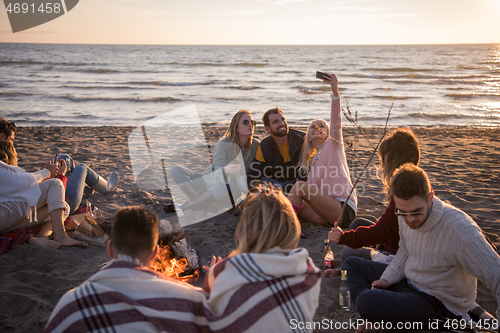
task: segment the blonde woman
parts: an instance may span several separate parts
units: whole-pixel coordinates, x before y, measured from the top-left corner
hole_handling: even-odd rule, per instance
[[[300,162],[301,171],[308,175],[307,182],[299,181],[290,190],[288,197],[299,217],[307,221],[319,224],[325,222],[333,225],[337,221],[343,206],[347,204],[344,214],[338,224],[342,228],[347,228],[354,219],[357,208],[357,198],[354,190],[348,201],[347,199],[353,187],[351,182],[343,144],[341,116],[341,106],[338,87],[337,75],[325,73],[323,81],[329,83],[332,89],[331,100],[331,128],[325,120],[321,119],[313,120],[310,125],[303,145]]]
[[[13,230],[43,223],[46,218],[50,216],[54,237],[54,241],[44,238],[32,237],[28,239],[28,243],[43,247],[51,247],[58,248],[64,246],[72,246],[89,247],[86,243],[69,238],[64,229],[63,223],[69,212],[69,206],[64,199],[64,187],[60,179],[55,178],[47,179],[58,173],[59,165],[48,162],[43,170],[35,173],[27,173],[17,165],[17,153],[12,142],[0,139],[0,234]]]
[[[242,192],[247,192],[247,186],[246,177],[239,177],[250,173],[250,166],[254,159],[259,142],[253,135],[256,122],[253,120],[251,111],[245,110],[240,110],[234,115],[228,128],[224,136],[218,143],[215,148],[212,165],[207,168],[203,173],[197,173],[189,169],[182,166],[174,166],[171,171],[171,176],[179,187],[190,199],[182,208],[187,209],[220,200],[222,198],[227,195],[227,189],[225,184],[231,179]],[[237,160],[242,160],[244,165],[237,164]],[[245,170],[240,170],[243,166]],[[242,158],[239,158],[240,153]]]
[[[235,233],[236,249],[225,259],[219,262],[209,270],[205,283],[205,290],[210,293],[208,304],[214,316],[225,324],[217,329],[223,331],[244,332],[281,332],[286,327],[292,328],[302,323],[311,322],[318,304],[321,273],[310,258],[306,249],[296,247],[300,237],[300,225],[290,203],[278,188],[258,185],[257,190],[245,198],[242,216]]]

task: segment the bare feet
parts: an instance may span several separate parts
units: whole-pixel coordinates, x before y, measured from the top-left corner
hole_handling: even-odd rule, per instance
[[[341,274],[341,270],[339,269],[328,269],[324,271],[323,276],[326,277],[331,277],[340,276]]]
[[[49,240],[48,238],[40,237],[30,237],[27,242],[34,245],[44,248],[55,248],[57,249],[61,247],[61,243],[57,242],[53,240]]]
[[[77,246],[85,248],[88,248],[88,244],[84,242],[83,242],[70,238],[66,235],[61,239],[57,239],[57,240],[61,245],[61,247],[68,247]]]

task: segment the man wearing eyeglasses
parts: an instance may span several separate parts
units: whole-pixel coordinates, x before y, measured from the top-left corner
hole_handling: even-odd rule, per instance
[[[305,133],[297,130],[289,129],[289,128],[281,108],[277,107],[267,111],[263,116],[263,122],[266,130],[270,135],[261,142],[257,150],[254,162],[251,167],[250,186],[253,186],[252,182],[256,180],[260,180],[278,185],[282,188],[283,192],[288,193],[297,180],[305,180],[305,177],[300,174],[298,164],[302,147],[304,141]]]
[[[494,292],[500,307],[500,257],[486,240],[479,227],[467,214],[437,198],[432,191],[426,173],[415,165],[405,164],[393,174],[390,191],[395,202],[399,223],[400,237],[399,250],[389,266],[355,257],[345,258],[342,268],[348,271],[348,282],[351,294],[356,303],[356,308],[361,316],[372,323],[422,323],[422,329],[431,329],[429,325],[437,319],[449,318],[458,321],[462,319],[468,322],[470,318],[468,312],[476,299],[477,277]],[[488,323],[493,330],[498,330],[498,320]],[[359,328],[358,332],[364,331],[369,325]]]

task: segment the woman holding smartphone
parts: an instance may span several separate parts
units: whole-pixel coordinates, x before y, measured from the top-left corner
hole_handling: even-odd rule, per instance
[[[344,205],[347,205],[341,220],[337,224],[342,228],[348,228],[350,223],[354,220],[357,208],[357,198],[354,190],[349,198],[353,186],[351,180],[344,150],[341,117],[341,105],[338,87],[338,80],[335,74],[324,73],[322,80],[330,84],[332,92],[331,97],[331,110],[330,125],[323,119],[313,120],[309,126],[303,146],[300,161],[301,172],[308,174],[307,182],[299,181],[294,185],[289,193],[288,197],[299,217],[309,222],[319,223],[326,222],[333,225],[337,220]]]

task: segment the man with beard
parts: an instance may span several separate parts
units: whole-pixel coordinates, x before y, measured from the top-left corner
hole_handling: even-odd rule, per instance
[[[270,135],[261,142],[257,150],[255,159],[251,167],[250,186],[253,187],[255,181],[259,180],[280,186],[286,194],[297,180],[305,180],[306,177],[299,172],[298,164],[304,140],[305,133],[295,130],[289,128],[282,111],[278,106],[267,111],[263,116],[263,122],[266,130]]]

